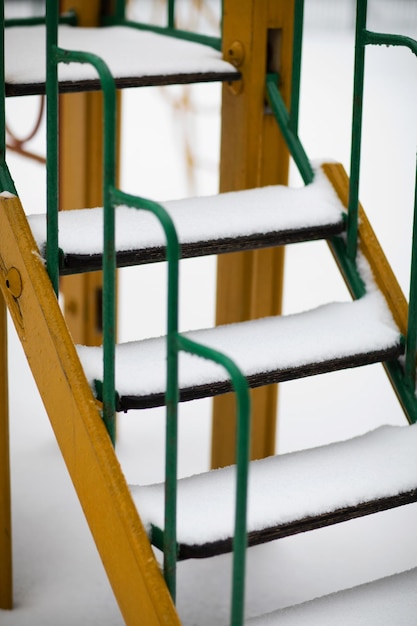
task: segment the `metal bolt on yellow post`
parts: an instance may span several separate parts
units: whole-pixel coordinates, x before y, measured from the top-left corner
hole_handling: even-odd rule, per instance
[[[289,154],[274,118],[265,107],[265,80],[267,71],[279,71],[281,91],[287,106],[290,98],[292,59],[294,0],[245,0],[225,0],[223,20],[223,51],[225,58],[236,64],[243,76],[240,83],[223,87],[220,180],[220,191],[224,192],[274,184],[288,184]],[[227,255],[218,258],[216,323],[221,324],[280,314],[281,310],[284,256],[284,248],[271,249]],[[252,390],[252,458],[260,458],[274,454],[277,405],[277,385]],[[231,393],[214,399],[213,420],[212,465],[218,467],[234,463],[235,437],[234,399]]]

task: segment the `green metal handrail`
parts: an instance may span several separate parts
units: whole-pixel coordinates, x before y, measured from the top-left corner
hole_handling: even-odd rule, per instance
[[[363,106],[365,51],[367,45],[399,46],[408,48],[417,57],[417,41],[407,36],[393,34],[379,33],[367,30],[366,26],[367,16],[367,0],[357,0],[355,47],[355,64],[353,102],[351,152],[351,158],[347,228],[347,254],[350,260],[355,260],[357,252],[361,145]],[[417,414],[415,393],[416,387],[417,324],[417,175],[416,173],[415,190],[414,217],[412,248],[412,253],[407,334],[405,339],[406,353],[404,370],[394,363],[388,364],[387,368],[397,388],[401,390],[400,397],[410,422],[417,422]]]
[[[250,402],[247,382],[235,364],[225,355],[189,340],[178,333],[178,266],[180,255],[180,247],[172,219],[162,206],[150,200],[124,193],[115,187],[116,141],[116,90],[114,80],[106,64],[98,57],[89,53],[63,50],[57,46],[58,9],[55,0],[47,0],[47,153],[48,187],[47,268],[56,292],[58,287],[58,182],[58,64],[73,62],[92,65],[98,73],[103,92],[104,110],[103,204],[104,208],[103,299],[103,419],[113,443],[115,436],[114,418],[116,397],[115,388],[115,311],[116,303],[115,280],[116,261],[115,244],[115,206],[123,205],[153,213],[162,225],[167,242],[168,283],[166,427],[165,527],[164,554],[164,575],[171,594],[175,600],[177,543],[176,536],[177,461],[178,400],[178,355],[181,350],[212,360],[226,367],[236,391],[238,404],[237,483],[235,526],[232,609],[231,618],[233,626],[238,626],[243,623],[245,566],[245,555],[247,539],[246,518],[250,424]]]
[[[291,118],[278,87],[278,75],[274,73],[268,73],[266,79],[266,89],[268,101],[292,156],[296,164],[305,184],[310,184],[314,179],[314,173],[312,167],[294,126],[296,126],[295,120],[291,124]]]
[[[302,52],[303,29],[304,11],[304,0],[295,0],[294,11],[293,47],[292,54],[291,87],[291,93],[289,117],[289,127],[294,134],[298,134],[299,105],[300,91],[301,66]]]
[[[180,349],[214,361],[223,366],[229,373],[236,394],[237,404],[237,429],[236,452],[237,477],[236,482],[235,525],[233,544],[233,570],[232,587],[231,626],[239,626],[243,625],[244,613],[245,574],[247,539],[246,519],[248,480],[248,471],[250,448],[250,399],[247,381],[235,363],[226,355],[201,345],[179,334],[178,339]]]
[[[107,26],[114,25],[125,26],[141,30],[145,30],[172,37],[203,44],[211,47],[217,50],[221,51],[221,38],[206,35],[176,28],[175,25],[175,0],[167,0],[167,13],[166,26],[159,26],[131,20],[126,18],[125,4],[125,0],[117,0],[113,14],[102,16],[102,24]]]
[[[357,0],[355,46],[355,62],[354,81],[352,127],[350,179],[348,219],[347,227],[348,249],[349,256],[354,260],[357,250],[357,239],[360,171],[361,149],[362,120],[364,82],[365,48],[368,45],[399,46],[408,48],[417,56],[417,41],[406,36],[373,32],[366,29],[367,13],[367,0]]]
[[[417,346],[417,164],[416,166],[415,190],[414,199],[414,211],[413,232],[412,245],[411,268],[410,282],[409,301],[408,324],[406,343],[405,370],[405,382],[414,395],[416,387],[416,368]]]
[[[400,46],[409,48],[413,54],[417,55],[417,41],[409,37],[373,32],[366,29],[367,0],[357,0],[352,128],[351,158],[348,211],[346,219],[346,236],[337,236],[330,239],[329,244],[354,298],[360,298],[366,294],[366,287],[358,269],[357,260],[359,200],[359,185],[364,79],[365,45],[373,45]],[[291,105],[288,111],[278,87],[278,75],[270,73],[266,76],[266,90],[268,101],[292,156],[306,185],[313,181],[314,173],[297,131],[301,56],[302,23],[303,7],[303,0],[296,0],[294,22],[294,41],[293,52],[296,58],[293,65]],[[417,421],[416,374],[417,340],[417,172],[416,174],[413,238],[413,251],[410,284],[409,306],[407,335],[404,340],[406,353],[404,369],[398,361],[384,363],[410,424]]]

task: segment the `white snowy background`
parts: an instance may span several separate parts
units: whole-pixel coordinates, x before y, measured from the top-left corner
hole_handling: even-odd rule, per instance
[[[123,622],[14,330],[10,325],[10,410],[15,610],[0,613],[0,623],[5,626],[117,625]],[[247,615],[251,616],[417,567],[416,523],[417,506],[413,505],[251,549],[248,556]],[[408,293],[416,143],[417,61],[409,51],[378,47],[367,52],[361,199],[403,288]],[[179,88],[127,90],[123,97],[122,189],[160,200],[217,192],[218,175],[220,87],[204,84],[190,90],[194,111],[183,124],[183,116],[171,107],[171,98],[180,96]],[[349,166],[351,99],[353,75],[353,10],[351,2],[307,0],[301,99],[300,135],[311,158],[333,158]],[[383,424],[406,423],[380,365],[287,383],[280,386],[277,451],[285,452],[348,438]],[[178,608],[185,626],[227,624],[230,583],[230,556],[179,564]],[[329,301],[347,298],[347,293],[325,243],[294,245],[286,251],[285,312],[295,312]],[[163,265],[120,271],[119,334],[120,341],[161,334],[164,330],[165,270]],[[164,411],[157,409],[120,416],[118,454],[129,482],[147,484],[163,479]],[[198,259],[181,263],[181,329],[212,326],[214,318],[215,259]],[[179,469],[183,477],[209,468],[210,432],[210,400],[181,405]],[[417,7],[407,0],[375,1],[371,2],[369,28],[417,36]],[[10,154],[7,160],[26,211],[31,213],[45,210],[45,168]],[[31,124],[38,99],[9,100],[8,120],[19,135]],[[198,168],[192,189],[184,165],[184,133],[193,138]],[[33,142],[34,150],[44,151],[42,137]]]

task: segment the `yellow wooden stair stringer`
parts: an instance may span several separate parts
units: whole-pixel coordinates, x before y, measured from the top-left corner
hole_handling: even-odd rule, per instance
[[[2,196],[0,200],[0,287],[15,325],[64,458],[126,624],[148,625],[181,624],[151,548],[144,528],[140,520],[91,391],[86,380],[73,343],[18,198]]]

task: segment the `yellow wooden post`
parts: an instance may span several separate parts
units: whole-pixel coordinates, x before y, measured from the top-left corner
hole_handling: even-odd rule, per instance
[[[0,292],[0,609],[11,609],[13,602],[12,568],[11,517],[10,472],[9,449],[8,380],[7,337],[7,319],[5,302]]]
[[[223,49],[225,58],[235,62],[243,76],[242,83],[223,87],[220,186],[222,192],[275,184],[288,184],[289,154],[272,116],[265,107],[265,75],[267,70],[279,71],[281,91],[287,106],[290,100],[294,5],[294,0],[245,0],[224,0]],[[221,324],[279,314],[281,310],[284,252],[283,248],[279,248],[223,256],[218,258],[216,323]],[[277,403],[277,385],[252,390],[253,421],[251,458],[261,458],[274,453]],[[212,466],[217,467],[233,463],[235,459],[235,427],[233,394],[214,399],[213,421]]]
[[[64,210],[102,206],[102,164],[103,142],[102,114],[103,108],[102,93],[85,93],[67,94],[60,97],[60,208]],[[92,273],[65,277],[61,279],[61,290],[64,296],[64,313],[75,342],[87,345],[98,345],[102,344],[101,309],[102,277],[101,271]],[[100,0],[61,0],[61,10],[75,9],[80,25],[88,27],[96,26],[99,22],[101,4]]]

